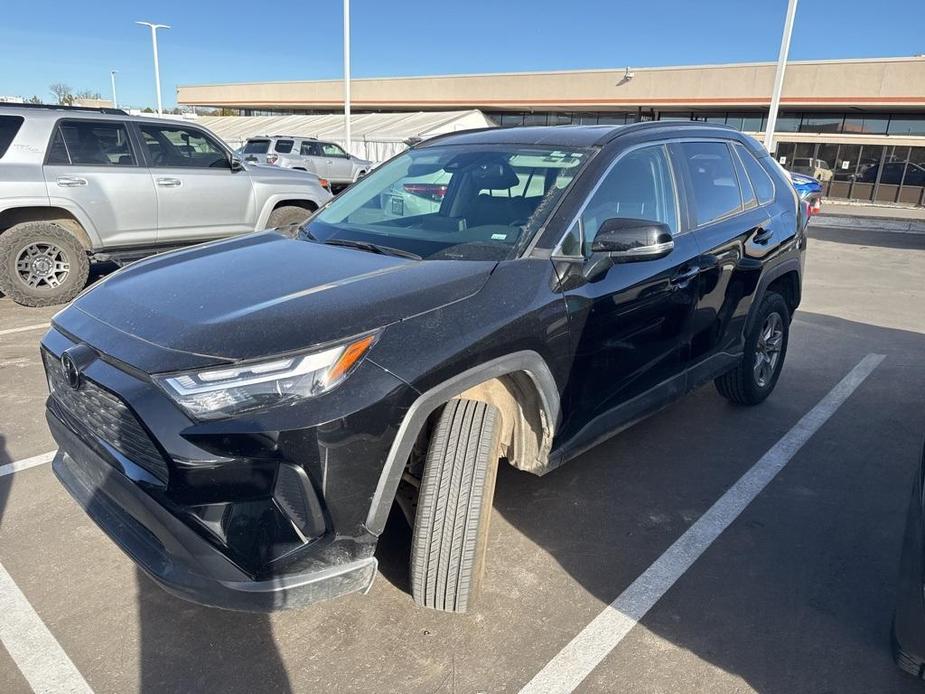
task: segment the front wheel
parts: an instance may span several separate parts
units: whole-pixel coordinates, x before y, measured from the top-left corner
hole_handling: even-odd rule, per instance
[[[74,298],[85,286],[89,275],[89,261],[86,251],[68,230],[52,222],[27,222],[13,226],[0,235],[0,291],[19,304],[32,307],[48,306],[65,303]]]
[[[432,433],[420,488],[414,523],[411,553],[411,586],[414,599],[418,605],[449,612],[465,612],[476,597],[482,573],[499,455],[500,413],[491,405],[475,400],[453,399],[446,405]]]
[[[768,397],[776,385],[785,359],[789,336],[790,314],[788,305],[780,294],[769,292],[762,299],[746,337],[743,358],[738,366],[715,380],[716,388],[722,396],[738,404],[757,405]]]
[[[296,230],[296,225],[299,225],[307,219],[314,211],[302,207],[290,205],[286,205],[274,209],[270,215],[267,222],[267,227],[271,229],[277,229],[282,233],[294,238]]]

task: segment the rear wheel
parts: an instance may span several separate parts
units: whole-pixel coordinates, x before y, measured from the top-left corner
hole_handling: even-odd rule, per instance
[[[785,358],[789,336],[790,315],[787,303],[780,294],[769,292],[761,300],[746,338],[742,361],[735,369],[717,378],[715,384],[720,394],[738,404],[755,405],[767,398],[776,386]]]
[[[281,232],[294,237],[296,231],[295,227],[305,221],[314,211],[302,207],[289,205],[285,205],[273,210],[268,219],[267,227],[273,229],[279,229]]]
[[[484,557],[499,455],[500,415],[495,407],[479,401],[456,399],[446,405],[432,433],[418,499],[413,530],[411,556],[411,588],[416,604],[434,609],[451,612],[465,612],[475,599],[484,567]]]
[[[86,284],[89,273],[89,261],[86,251],[69,231],[52,222],[26,222],[12,227],[0,235],[0,291],[21,305],[37,307],[54,305],[68,302],[80,292]]]

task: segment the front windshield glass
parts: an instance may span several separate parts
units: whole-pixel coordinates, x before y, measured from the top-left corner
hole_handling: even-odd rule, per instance
[[[436,147],[409,150],[346,190],[303,228],[300,236],[316,241],[383,247],[426,259],[501,260],[511,257],[542,225],[587,158],[587,151],[513,146],[469,145]]]

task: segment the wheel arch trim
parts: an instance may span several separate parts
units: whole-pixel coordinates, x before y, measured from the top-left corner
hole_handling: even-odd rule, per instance
[[[401,477],[412,448],[428,418],[435,410],[449,400],[486,381],[519,372],[525,373],[534,384],[544,415],[553,428],[558,424],[560,412],[560,398],[557,384],[545,360],[536,351],[524,350],[499,357],[473,367],[454,376],[422,393],[412,404],[405,415],[390,448],[373,495],[365,524],[366,529],[375,536],[380,535],[384,529]]]

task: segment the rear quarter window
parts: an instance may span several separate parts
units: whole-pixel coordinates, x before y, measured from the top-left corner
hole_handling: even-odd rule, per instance
[[[0,159],[4,156],[24,121],[24,117],[18,116],[2,115],[0,118]]]
[[[758,203],[762,205],[772,200],[774,196],[774,186],[770,177],[755,157],[742,145],[736,144],[735,149],[745,169],[758,200]]]
[[[288,140],[277,140],[275,146],[275,151],[279,153],[286,154],[291,153],[294,145],[294,141],[290,139]]]

